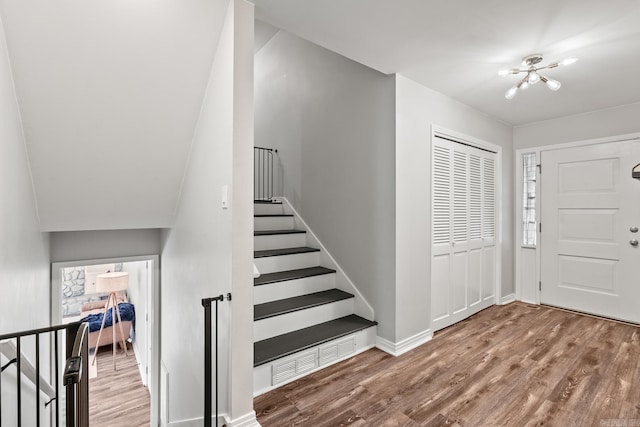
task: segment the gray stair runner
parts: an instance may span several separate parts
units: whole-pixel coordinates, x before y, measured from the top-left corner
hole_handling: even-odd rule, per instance
[[[254,258],[259,258],[275,256],[299,254],[303,253],[318,252],[320,251],[320,249],[308,247],[294,247],[290,248],[254,251]]]
[[[335,270],[319,266],[306,268],[282,271],[270,273],[266,273],[254,279],[254,285],[256,286],[283,281],[292,280],[321,275],[335,273]]]
[[[289,355],[368,328],[377,325],[377,322],[368,320],[354,314],[344,317],[270,338],[254,343],[254,366],[259,366]]]
[[[255,230],[254,232],[254,236],[265,236],[269,235],[290,234],[302,234],[307,232],[305,230],[291,229],[285,229],[283,230]]]
[[[338,289],[331,289],[329,290],[307,294],[255,305],[254,308],[254,321],[260,320],[276,316],[293,312],[352,298],[354,297],[353,294],[348,293]]]

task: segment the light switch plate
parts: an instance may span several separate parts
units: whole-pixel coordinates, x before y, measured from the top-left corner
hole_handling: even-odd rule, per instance
[[[229,186],[226,185],[222,186],[222,198],[221,196],[222,209],[227,209],[229,208],[228,193],[228,187]]]

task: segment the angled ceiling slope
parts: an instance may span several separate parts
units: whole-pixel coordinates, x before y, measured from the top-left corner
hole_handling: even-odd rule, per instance
[[[42,231],[52,231],[171,227],[191,142],[225,14],[229,0],[96,0],[20,1],[0,0],[0,15],[3,21],[32,172]]]
[[[640,66],[640,2],[635,0],[538,0],[534,3],[505,0],[455,0],[451,1],[429,0],[255,0],[257,18],[267,22],[384,73],[398,73],[513,125],[526,123],[633,103],[640,101],[640,87],[637,83],[637,71]],[[543,53],[546,63],[572,55],[579,57],[580,61],[571,67],[549,70],[548,77],[562,81],[562,89],[552,93],[541,85],[536,85],[509,102],[503,95],[517,80],[517,76],[499,77],[496,71],[519,65],[522,57],[533,53]]]

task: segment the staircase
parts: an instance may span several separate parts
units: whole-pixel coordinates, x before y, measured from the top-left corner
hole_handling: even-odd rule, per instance
[[[256,201],[254,205],[254,263],[261,274],[254,281],[254,395],[258,395],[356,354],[374,346],[377,323],[355,314],[362,305],[361,297],[351,292],[346,277],[337,267],[289,206],[279,201]]]

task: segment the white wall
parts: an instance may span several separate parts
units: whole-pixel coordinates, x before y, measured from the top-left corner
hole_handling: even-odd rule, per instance
[[[252,133],[253,6],[241,0],[231,0],[214,61],[198,124],[194,136],[174,226],[165,233],[162,257],[162,318],[161,357],[168,374],[169,422],[187,421],[183,425],[202,425],[204,380],[203,373],[204,314],[200,299],[233,292],[233,301],[220,303],[219,321],[220,413],[228,413],[232,419],[254,417],[252,393],[253,350],[252,327],[253,320],[252,239]],[[221,208],[221,187],[229,185],[230,209]]]
[[[40,232],[37,210],[19,110],[17,105],[2,23],[0,23],[0,243],[0,334],[8,333],[47,326],[49,321],[49,235]],[[2,388],[3,410],[1,415],[2,425],[15,425],[15,368],[9,368],[2,375]],[[26,390],[23,397],[24,416],[23,421],[26,425],[32,425],[34,413],[33,393]],[[47,343],[43,342],[43,355],[46,354]],[[42,408],[42,414],[48,414],[49,410]],[[0,363],[4,364],[7,360],[2,357]],[[28,356],[34,361],[33,353]],[[24,388],[29,388],[25,381]],[[32,343],[25,346],[32,347]]]
[[[544,121],[515,127],[513,131],[514,143],[514,149],[526,148],[592,139],[640,132],[640,103],[636,103],[618,107]]]
[[[277,148],[283,171],[283,193],[299,213],[374,309],[380,336],[391,340],[395,330],[394,291],[394,173],[394,79],[281,30],[258,51],[255,57],[255,137],[257,146]]]
[[[88,260],[158,254],[161,252],[161,229],[132,229],[128,230],[107,230],[87,231],[51,232],[51,262],[57,262]]]
[[[538,276],[536,256],[536,248],[522,247],[518,244],[516,251],[519,251],[520,262],[519,265],[519,271],[516,271],[516,284],[519,289],[517,289],[517,298],[522,301],[535,304],[539,303],[538,286]]]
[[[428,222],[431,206],[429,195],[431,164],[430,154],[431,126],[436,125],[474,137],[503,147],[502,158],[502,222],[500,226],[502,234],[502,296],[513,293],[513,228],[512,224],[513,210],[512,128],[483,113],[399,75],[396,78],[396,242],[396,309],[399,315],[394,338],[397,342],[427,330],[430,324],[430,290],[431,228]]]
[[[139,261],[135,262],[125,262],[122,267],[122,271],[129,273],[129,284],[127,291],[129,302],[134,305],[136,318],[133,346],[137,359],[140,372],[143,379],[143,383],[147,386],[146,369],[147,371],[149,361],[147,360],[148,346],[147,328],[148,300],[149,271],[147,269],[148,261]]]

